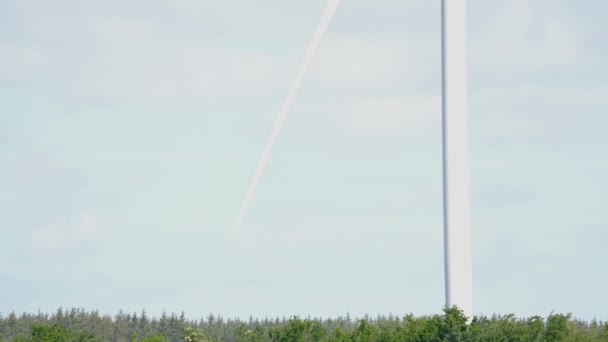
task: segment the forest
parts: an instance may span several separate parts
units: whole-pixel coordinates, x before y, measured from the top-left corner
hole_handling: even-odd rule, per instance
[[[514,315],[477,316],[469,321],[458,308],[444,308],[441,314],[417,317],[410,315],[402,317],[392,315],[354,319],[349,316],[325,319],[293,316],[288,318],[258,319],[251,318],[244,320],[225,318],[211,314],[207,317],[194,320],[186,318],[183,311],[181,315],[163,313],[160,317],[148,317],[145,310],[138,314],[120,312],[114,316],[101,314],[97,311],[87,311],[75,308],[69,309],[60,308],[52,314],[38,313],[17,315],[13,312],[6,316],[0,315],[0,341],[29,342],[85,342],[108,341],[141,342],[212,342],[219,341],[246,342],[274,341],[278,342],[317,341],[387,342],[408,341],[557,341],[608,341],[608,322],[595,321],[587,322],[575,319],[569,314],[551,314],[545,318],[538,316],[517,319]]]

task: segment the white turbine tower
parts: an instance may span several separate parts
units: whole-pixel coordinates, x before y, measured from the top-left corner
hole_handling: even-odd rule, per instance
[[[470,244],[470,220],[468,154],[467,84],[466,57],[466,0],[442,0],[442,111],[444,237],[445,283],[446,307],[458,306],[468,318],[472,318],[472,280]],[[286,98],[279,112],[247,192],[233,229],[233,235],[237,235],[244,215],[254,195],[278,136],[314,56],[336,11],[342,0],[328,0],[323,14],[311,41],[305,53],[295,78],[290,87]]]
[[[444,224],[445,294],[447,307],[458,306],[468,318],[472,318],[472,270],[471,247],[468,142],[467,85],[466,46],[466,0],[442,0],[442,120],[443,152],[443,190]]]

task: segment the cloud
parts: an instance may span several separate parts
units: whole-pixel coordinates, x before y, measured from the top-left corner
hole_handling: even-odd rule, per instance
[[[55,13],[58,9],[48,8],[54,16],[45,15],[27,2],[21,13],[22,28],[30,35],[49,42],[36,48],[48,61],[50,72],[37,83],[71,102],[132,104],[136,105],[229,103],[254,101],[270,96],[274,99],[283,95],[321,10],[323,2],[298,6],[301,12],[280,2],[253,5],[236,1],[221,5],[183,0],[177,2],[154,2],[153,7],[164,8],[166,17],[162,20],[127,8],[124,13],[113,13],[105,8],[98,9],[97,14],[80,6],[67,13]],[[431,69],[428,54],[438,54],[438,47],[399,38],[364,36],[330,32],[314,61],[304,88],[320,91],[353,91],[389,89],[394,92],[405,85],[416,90]],[[239,11],[226,11],[226,6],[239,6]],[[71,43],[66,47],[59,43],[66,40]]]
[[[600,136],[598,131],[602,125],[600,118],[604,110],[608,108],[608,99],[603,95],[606,91],[606,86],[576,85],[575,81],[567,85],[522,85],[518,86],[506,84],[494,87],[490,81],[487,89],[472,92],[470,104],[471,122],[471,138],[473,145],[483,148],[503,148],[512,151],[516,148],[524,146],[528,152],[541,149],[554,151],[555,146],[571,146],[579,145],[594,136]],[[564,158],[563,153],[567,152],[566,148],[559,157],[552,152],[546,158]],[[580,156],[571,155],[568,159],[576,159]],[[493,154],[492,158],[503,158],[505,157]]]
[[[502,3],[496,2],[485,2],[472,7],[469,50],[471,137],[473,148],[490,149],[496,153],[491,158],[506,158],[497,154],[507,151],[525,150],[528,158],[530,153],[541,152],[549,158],[553,158],[550,152],[555,151],[557,146],[564,147],[562,153],[567,153],[569,147],[581,145],[598,126],[602,111],[608,107],[605,82],[598,77],[603,72],[593,63],[598,51],[585,44],[589,32],[583,32],[581,22],[590,20],[563,4],[517,0]]]
[[[281,232],[280,239],[282,245],[294,247],[324,247],[335,246],[345,244],[359,243],[365,240],[363,237],[373,235],[374,229],[366,225],[361,223],[361,218],[353,217],[341,217],[332,219],[331,222],[326,222],[314,224],[305,224],[297,225],[288,230]]]
[[[316,58],[315,63],[311,68],[309,77],[313,87],[319,87],[323,90],[344,91],[355,90],[363,88],[368,90],[380,86],[384,88],[400,88],[404,85],[414,85],[421,82],[424,77],[429,73],[429,61],[425,58],[429,53],[423,50],[415,51],[412,43],[405,42],[395,39],[338,34],[330,34],[326,38]]]
[[[51,154],[37,151],[3,150],[0,154],[0,183],[3,188],[30,189],[55,188],[64,186],[72,188],[80,186],[84,183],[83,175],[76,170],[72,169],[62,161]]]
[[[73,65],[63,86],[66,93],[87,99],[106,101],[117,103],[180,103],[239,102],[244,103],[270,97],[275,98],[283,94],[299,60],[292,49],[279,44],[276,48],[289,49],[289,54],[265,52],[254,47],[236,49],[219,43],[165,37],[158,32],[137,28],[137,37],[127,38],[134,34],[129,27],[113,19],[110,23],[102,25],[107,45],[93,56]],[[413,89],[425,84],[430,72],[429,63],[418,53],[414,53],[411,48],[397,41],[362,40],[349,37],[327,38],[315,59],[303,88],[304,92],[358,92],[378,88],[396,92],[405,85]]]
[[[21,29],[38,41],[31,47],[0,47],[0,78],[21,79],[37,71],[44,63],[47,72],[36,79],[36,87],[42,87],[66,101],[74,102],[148,105],[169,104],[201,104],[216,101],[250,101],[282,91],[294,71],[297,60],[280,54],[272,53],[254,44],[236,47],[230,45],[230,38],[226,41],[211,39],[204,34],[194,35],[191,27],[188,31],[179,25],[176,33],[173,26],[157,22],[154,17],[148,16],[84,13],[82,18],[73,15],[44,16],[35,11],[23,15]],[[63,45],[64,40],[69,42],[67,47]],[[40,39],[44,39],[45,44],[39,44]]]
[[[5,44],[0,46],[0,82],[9,82],[19,80],[27,79],[38,74],[44,68],[47,61],[47,57],[44,50],[35,46],[23,45]]]
[[[109,232],[108,228],[108,224],[105,218],[92,208],[86,208],[70,217],[56,219],[44,227],[38,228],[31,231],[28,236],[26,242],[26,248],[32,255],[41,256],[57,256],[69,254],[75,249],[98,243],[107,237]]]
[[[224,101],[231,100],[250,101],[261,96],[267,96],[277,91],[283,83],[280,76],[273,72],[283,61],[269,54],[254,52],[233,52],[216,47],[193,44],[187,43],[167,43],[163,48],[151,47],[144,51],[135,51],[126,47],[122,49],[125,55],[117,55],[111,52],[103,53],[100,59],[94,61],[90,64],[81,65],[77,74],[72,75],[72,79],[65,85],[68,91],[93,101],[106,101],[112,103],[156,104],[161,103],[202,103],[219,100]]]
[[[550,168],[554,170],[581,169],[593,170],[596,169],[604,169],[608,168],[608,161],[604,160],[572,159],[555,159],[551,158],[545,159],[517,159],[481,159],[472,161],[475,165],[492,167],[501,169],[510,168],[525,168],[529,169],[544,168]]]
[[[476,19],[470,30],[473,38],[471,42],[472,47],[469,52],[470,64],[481,71],[494,73],[507,71],[523,73],[544,71],[569,66],[577,59],[577,39],[575,31],[570,22],[558,14],[545,11],[541,6],[534,7],[535,3],[527,0],[517,0],[501,3],[501,8],[489,8],[485,10],[500,14],[496,16],[491,16],[491,22]]]
[[[325,109],[331,116],[333,124],[336,126],[335,130],[346,130],[352,137],[384,139],[404,135],[411,139],[425,137],[434,129],[438,130],[434,137],[439,135],[441,115],[440,100],[439,96],[402,96],[400,97],[369,97],[331,106]]]
[[[525,186],[514,184],[487,184],[475,188],[473,194],[473,203],[483,209],[498,209],[516,206],[523,206],[530,205],[535,200],[536,196],[534,192],[531,188]]]

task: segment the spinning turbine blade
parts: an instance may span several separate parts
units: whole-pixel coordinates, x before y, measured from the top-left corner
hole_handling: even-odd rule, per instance
[[[280,109],[262,154],[240,210],[232,232],[233,237],[237,235],[244,216],[253,198],[256,189],[263,174],[273,148],[282,127],[287,117],[307,71],[311,64],[314,56],[325,34],[330,23],[336,12],[341,0],[328,0],[319,23],[306,50],[295,77],[291,84],[286,97]]]

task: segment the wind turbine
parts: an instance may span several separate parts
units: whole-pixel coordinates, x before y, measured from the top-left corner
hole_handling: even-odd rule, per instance
[[[445,272],[445,294],[447,307],[458,306],[468,318],[472,318],[472,274],[470,220],[468,153],[467,79],[466,62],[466,0],[442,0],[441,20],[442,26],[442,116],[443,182],[444,248]],[[233,229],[233,236],[237,234],[244,215],[254,195],[275,143],[308,69],[334,15],[342,0],[328,0],[322,16],[276,119],[247,192]]]
[[[466,0],[442,0],[442,113],[443,185],[445,288],[446,307],[458,306],[468,318],[472,318],[472,266],[471,247],[468,140],[467,85],[466,42]]]

